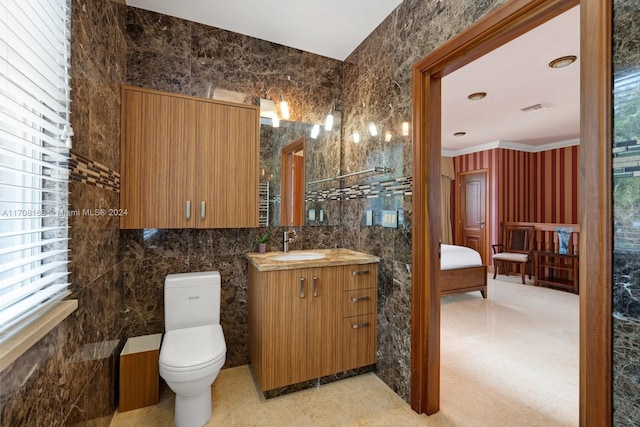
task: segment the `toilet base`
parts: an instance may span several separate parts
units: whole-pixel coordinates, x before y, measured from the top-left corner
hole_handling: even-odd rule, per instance
[[[176,394],[175,403],[175,408],[174,421],[176,427],[201,427],[208,421],[212,414],[211,395],[211,387],[202,388],[202,393],[188,396]]]

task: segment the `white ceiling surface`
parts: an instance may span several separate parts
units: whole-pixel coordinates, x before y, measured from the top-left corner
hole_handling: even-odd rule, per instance
[[[126,0],[128,5],[157,12],[258,38],[342,61],[400,4],[402,0],[207,0]]]
[[[518,38],[448,75],[442,79],[442,146],[444,155],[457,155],[498,146],[536,151],[556,146],[577,145],[580,132],[580,26],[579,7],[575,7]],[[568,67],[557,69],[549,68],[548,63],[556,58],[568,55],[578,56],[578,60]],[[538,103],[551,104],[550,108],[528,113],[522,112],[521,109]],[[488,96],[478,101],[469,101],[466,96],[475,92],[486,92]],[[467,132],[464,137],[456,137],[452,134],[460,131]]]

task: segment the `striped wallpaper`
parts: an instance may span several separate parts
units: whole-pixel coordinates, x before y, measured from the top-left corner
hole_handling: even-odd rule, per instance
[[[578,180],[579,146],[563,148],[533,153],[499,148],[460,156],[454,158],[454,165],[456,173],[487,169],[489,178],[490,218],[490,244],[498,242],[499,223],[502,221],[562,223],[578,223],[578,199],[579,185]],[[453,199],[455,216],[455,190],[458,186],[454,186]]]

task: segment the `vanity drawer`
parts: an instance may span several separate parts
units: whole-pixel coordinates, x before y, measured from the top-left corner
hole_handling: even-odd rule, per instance
[[[362,289],[344,292],[343,303],[343,317],[349,317],[372,313],[376,313],[377,309],[377,288],[365,288],[367,289]]]
[[[358,316],[343,319],[343,370],[347,370],[369,365],[376,363],[376,352],[377,328],[376,313],[366,315]]]
[[[344,271],[343,286],[345,291],[368,288],[377,288],[377,264],[357,264],[355,265],[350,265],[345,267]]]

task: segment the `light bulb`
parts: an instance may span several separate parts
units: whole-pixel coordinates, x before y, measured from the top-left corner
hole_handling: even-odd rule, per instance
[[[325,121],[325,130],[329,131],[332,130],[333,124],[333,116],[332,112],[328,114]]]
[[[369,126],[370,135],[374,137],[378,135],[378,132],[376,127],[374,123],[370,123]]]
[[[390,131],[386,131],[385,136],[385,140],[386,142],[390,142],[392,138],[392,133]]]
[[[360,134],[358,132],[354,132],[352,136],[353,138],[354,143],[359,143],[360,141]]]
[[[290,113],[289,109],[288,102],[283,99],[281,100],[280,106],[281,112],[283,119],[289,119],[290,117]]]
[[[312,128],[311,133],[310,135],[312,139],[316,139],[319,134],[320,128],[320,127],[318,124],[314,124]]]
[[[409,123],[407,122],[403,122],[402,125],[402,135],[404,136],[408,136],[409,134]]]

